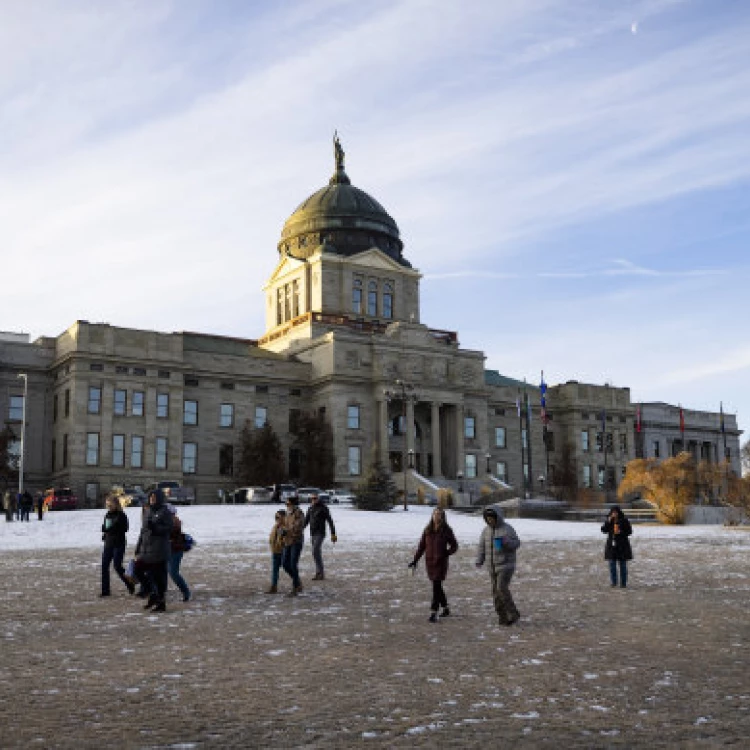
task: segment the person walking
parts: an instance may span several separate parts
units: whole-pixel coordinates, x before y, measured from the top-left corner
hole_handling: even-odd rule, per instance
[[[331,534],[331,541],[335,544],[337,540],[335,528],[328,506],[320,500],[318,494],[314,492],[311,496],[311,504],[305,516],[304,527],[309,525],[313,560],[316,570],[313,580],[324,580],[325,576],[322,554],[322,547],[326,534],[326,524],[328,524]]]
[[[292,589],[288,596],[297,596],[302,590],[302,585],[299,576],[298,566],[304,542],[304,530],[305,516],[300,509],[298,497],[288,497],[286,504],[287,511],[285,521],[284,549],[282,555],[282,566],[284,570],[292,579]]]
[[[486,525],[480,536],[477,550],[476,567],[481,568],[485,561],[489,560],[489,571],[491,576],[494,605],[501,625],[510,626],[520,618],[520,614],[514,603],[509,587],[516,565],[516,552],[521,543],[513,527],[505,521],[501,507],[497,505],[487,506],[483,512],[483,517]]]
[[[278,582],[285,542],[286,531],[285,522],[287,513],[283,510],[278,510],[275,515],[275,521],[270,533],[269,539],[269,543],[271,550],[272,563],[271,574],[271,586],[266,591],[267,594],[276,594],[278,591]]]
[[[162,490],[155,489],[150,492],[147,505],[143,517],[143,522],[135,552],[134,574],[143,588],[148,591],[152,582],[155,589],[150,595],[144,608],[159,612],[166,611],[165,594],[167,586],[168,566],[171,550],[170,536],[173,525],[173,516],[166,506]]]
[[[173,524],[170,536],[170,555],[168,565],[169,576],[181,592],[183,602],[188,602],[191,598],[191,592],[185,580],[180,571],[181,562],[186,548],[182,531],[181,520],[177,514],[176,509],[173,505],[168,504],[167,508],[173,516]]]
[[[13,522],[13,493],[10,489],[6,489],[4,493],[3,500],[3,507],[5,512],[6,522]]]
[[[611,586],[615,588],[618,584],[617,570],[619,565],[619,586],[626,589],[628,574],[626,562],[633,559],[631,544],[628,537],[632,534],[631,524],[619,506],[614,505],[601,528],[602,533],[607,534],[604,556],[609,563]]]
[[[38,520],[41,521],[43,520],[44,506],[44,498],[42,492],[37,492],[35,496],[35,505],[37,513]]]
[[[30,515],[33,505],[33,497],[28,490],[24,490],[20,497],[19,507],[20,505],[20,520],[28,522],[30,521]]]
[[[102,526],[102,539],[104,543],[102,554],[101,575],[101,597],[107,597],[111,595],[110,580],[110,567],[112,563],[116,573],[126,586],[130,594],[134,593],[135,585],[126,577],[123,562],[126,546],[126,535],[129,529],[129,522],[127,516],[122,509],[119,499],[115,496],[108,496],[105,503],[107,509]]]
[[[437,622],[438,616],[438,609],[442,606],[441,617],[446,617],[451,615],[443,585],[447,576],[449,559],[459,548],[453,531],[447,522],[445,512],[442,508],[434,508],[430,521],[424,530],[413,559],[408,567],[414,569],[424,553],[428,578],[433,583],[433,592],[431,606],[430,622]]]

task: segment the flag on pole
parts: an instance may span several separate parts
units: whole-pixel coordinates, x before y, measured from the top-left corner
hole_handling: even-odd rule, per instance
[[[637,433],[641,433],[642,428],[641,423],[641,406],[639,405],[636,410],[636,429]]]
[[[725,433],[725,425],[723,407],[723,402],[720,402],[720,429],[721,433]]]
[[[541,399],[541,417],[542,423],[545,428],[548,422],[546,408],[546,397],[547,385],[544,380],[543,371],[541,373],[540,391]]]

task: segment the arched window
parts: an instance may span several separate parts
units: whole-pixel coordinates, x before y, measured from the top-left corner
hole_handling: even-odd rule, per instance
[[[377,282],[371,280],[368,284],[367,307],[367,315],[372,316],[377,316]]]
[[[362,287],[362,281],[359,279],[355,279],[353,283],[352,296],[352,311],[357,314],[362,314],[362,296],[363,292]]]
[[[300,303],[300,284],[299,280],[294,280],[292,283],[292,292],[293,296],[292,305],[292,313],[295,318],[299,316],[301,312]]]
[[[384,284],[382,304],[382,316],[387,319],[393,319],[393,286],[389,281]]]

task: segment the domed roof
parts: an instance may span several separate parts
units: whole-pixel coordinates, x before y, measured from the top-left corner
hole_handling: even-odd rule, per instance
[[[324,251],[342,255],[353,255],[375,246],[403,265],[410,265],[402,256],[403,245],[397,224],[378,201],[362,190],[352,185],[344,169],[344,153],[337,136],[334,140],[336,169],[328,184],[304,200],[284,224],[278,248],[280,253],[299,258],[307,258],[322,244]]]

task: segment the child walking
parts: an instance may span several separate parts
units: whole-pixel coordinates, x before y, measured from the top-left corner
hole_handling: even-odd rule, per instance
[[[284,548],[284,538],[286,535],[286,512],[283,510],[278,510],[275,515],[275,522],[271,530],[269,541],[272,557],[271,587],[265,592],[268,594],[275,594],[278,590],[278,582]]]
[[[438,609],[442,606],[441,618],[450,615],[447,599],[442,584],[447,576],[449,557],[458,550],[458,544],[453,531],[447,522],[444,510],[437,507],[433,512],[431,519],[424,531],[413,559],[409,567],[414,568],[424,553],[428,577],[433,585],[433,594],[429,622],[436,622],[438,617]]]

